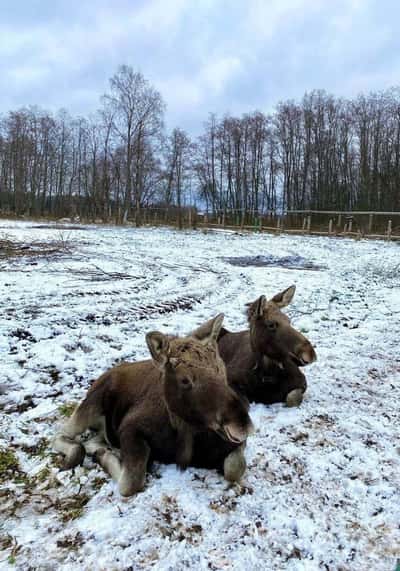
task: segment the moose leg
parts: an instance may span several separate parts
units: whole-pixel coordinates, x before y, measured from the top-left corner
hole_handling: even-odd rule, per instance
[[[307,386],[306,378],[302,371],[295,365],[291,362],[284,365],[287,376],[286,383],[286,393],[285,402],[288,407],[294,407],[298,406],[302,403],[304,394],[306,390]]]
[[[122,469],[119,481],[119,490],[122,496],[130,496],[142,490],[145,483],[145,479],[150,452],[150,447],[144,439],[136,434],[129,433],[129,431],[124,431],[121,440],[121,451]]]
[[[61,470],[65,470],[72,469],[83,462],[85,455],[85,450],[81,444],[77,442],[73,439],[61,433],[56,436],[53,442],[53,448],[58,452],[64,455],[65,457]]]
[[[65,470],[73,468],[83,462],[85,455],[85,450],[82,444],[75,440],[77,436],[81,434],[92,425],[98,423],[100,415],[97,407],[84,400],[75,410],[72,415],[62,427],[60,432],[55,438],[53,442],[53,448],[58,452],[62,453],[65,457],[62,469]]]
[[[99,453],[100,449],[110,448],[111,446],[107,439],[106,431],[105,426],[105,418],[106,417],[102,416],[98,418],[96,423],[91,422],[90,428],[96,430],[96,434],[87,440],[83,442],[83,445],[87,454],[90,456],[95,456]]]
[[[137,435],[136,431],[124,429],[120,434],[121,458],[120,460],[112,450],[101,447],[96,451],[96,458],[105,471],[109,473],[113,480],[118,483],[120,494],[123,496],[130,496],[142,490],[144,486],[147,465],[150,454],[150,449],[145,440]]]
[[[246,469],[247,464],[244,455],[244,449],[245,445],[243,444],[236,448],[225,458],[224,463],[224,477],[227,481],[232,482],[239,482],[243,475]]]
[[[303,400],[304,391],[301,389],[293,389],[287,394],[286,399],[286,403],[287,407],[299,407]]]
[[[286,403],[288,407],[299,406],[303,399],[303,395],[307,387],[306,378],[298,366],[289,359],[282,363],[282,369],[278,369],[268,372],[273,380],[270,384],[262,386],[260,393],[262,393],[263,397],[262,401],[268,404],[280,402]]]
[[[103,434],[99,432],[93,437],[84,442],[83,445],[87,454],[90,456],[95,456],[100,453],[100,449],[107,449],[108,445],[104,438]]]
[[[102,467],[111,477],[114,481],[119,482],[122,471],[121,461],[114,452],[110,449],[100,446],[96,451],[94,455],[95,458]]]

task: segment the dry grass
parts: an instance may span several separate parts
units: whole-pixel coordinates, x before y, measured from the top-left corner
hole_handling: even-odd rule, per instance
[[[12,239],[6,235],[0,235],[0,259],[20,258],[27,257],[35,258],[40,257],[49,257],[57,255],[60,255],[71,252],[71,241],[69,237],[60,233],[60,235],[57,240],[45,242],[36,241],[29,243]]]

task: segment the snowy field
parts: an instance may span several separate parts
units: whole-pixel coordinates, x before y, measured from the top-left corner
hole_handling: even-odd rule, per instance
[[[0,416],[0,569],[121,569],[348,570],[394,570],[400,554],[400,352],[400,245],[392,243],[220,232],[179,232],[167,229],[142,229],[86,226],[78,230],[41,227],[36,223],[0,221],[0,239],[37,244],[37,253],[0,254]],[[315,345],[319,361],[305,369],[309,385],[304,403],[298,410],[277,406],[252,405],[251,414],[257,431],[248,439],[246,487],[230,489],[217,472],[195,469],[179,472],[175,466],[155,465],[142,494],[122,500],[114,483],[89,459],[73,472],[60,472],[49,444],[59,422],[84,395],[91,381],[107,368],[120,361],[147,357],[144,334],[154,329],[183,334],[223,310],[226,327],[236,331],[246,327],[243,305],[263,293],[270,296],[295,283],[298,291],[288,312],[294,323]],[[234,267],[221,258],[254,255],[301,256],[321,269],[287,269],[280,267]]]

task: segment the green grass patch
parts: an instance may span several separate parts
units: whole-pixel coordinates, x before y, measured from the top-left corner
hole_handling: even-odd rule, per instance
[[[50,478],[51,472],[50,468],[47,466],[46,466],[40,470],[36,475],[35,477],[38,482],[42,483],[46,481]]]
[[[81,517],[84,509],[90,498],[87,494],[80,494],[65,499],[60,502],[57,507],[60,513],[61,522],[66,523]]]
[[[19,469],[19,462],[13,451],[9,450],[2,448],[4,449],[0,449],[0,481],[4,480],[9,476],[11,472],[18,471]]]
[[[70,417],[74,411],[78,403],[72,402],[69,403],[64,403],[58,407],[58,409],[61,415],[66,417]]]

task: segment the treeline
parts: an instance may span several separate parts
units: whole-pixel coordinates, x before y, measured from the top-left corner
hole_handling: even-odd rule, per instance
[[[301,102],[289,101],[279,104],[269,116],[258,111],[238,117],[209,117],[200,136],[193,140],[179,127],[167,134],[164,125],[165,106],[160,93],[139,73],[123,65],[111,79],[109,92],[102,97],[100,109],[91,117],[72,117],[65,111],[54,114],[32,107],[9,112],[0,117],[0,208],[3,213],[34,216],[67,216],[123,222],[130,218],[140,223],[142,210],[147,207],[177,208],[179,213],[183,205],[196,205],[214,212],[235,213],[239,216],[261,212],[296,209],[351,210],[400,210],[400,89],[393,89],[377,94],[362,95],[352,100],[339,99],[318,90],[305,95]]]

